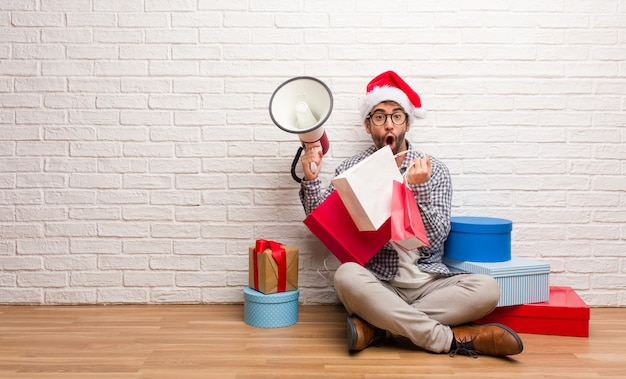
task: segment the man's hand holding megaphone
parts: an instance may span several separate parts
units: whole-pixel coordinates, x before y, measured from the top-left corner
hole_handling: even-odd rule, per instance
[[[305,144],[305,149],[304,153],[300,158],[304,175],[305,180],[313,180],[317,178],[320,172],[323,154],[322,146],[320,142],[317,142],[308,144],[310,143]]]

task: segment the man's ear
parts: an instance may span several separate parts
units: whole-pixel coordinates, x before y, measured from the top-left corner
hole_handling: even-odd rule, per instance
[[[364,126],[367,134],[371,134],[371,132],[370,125],[368,120],[364,121]]]

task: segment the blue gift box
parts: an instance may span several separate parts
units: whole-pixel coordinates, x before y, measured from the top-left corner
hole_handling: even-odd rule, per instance
[[[461,216],[451,217],[451,230],[444,245],[444,252],[445,256],[451,259],[478,262],[501,262],[511,260],[511,241],[512,221],[504,219],[487,217]]]
[[[514,256],[509,261],[503,262],[478,262],[462,261],[444,258],[443,262],[453,271],[489,275],[494,277],[502,292],[497,307],[531,303],[544,302],[549,300],[549,280],[550,264],[520,257]]]
[[[244,322],[249,325],[262,328],[275,328],[284,327],[295,324],[298,320],[298,307],[299,289],[290,291],[265,294],[246,286],[243,291],[244,293]]]

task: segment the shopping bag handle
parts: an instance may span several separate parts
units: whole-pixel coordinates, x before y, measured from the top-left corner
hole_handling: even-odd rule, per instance
[[[407,168],[403,174],[402,175],[404,180],[404,184],[408,187],[408,183],[406,180],[406,176],[408,172],[412,167],[415,163],[415,161],[405,156],[411,150],[404,150],[394,155],[394,157],[399,157],[404,155],[404,158],[402,159],[406,160],[410,161],[410,162]]]

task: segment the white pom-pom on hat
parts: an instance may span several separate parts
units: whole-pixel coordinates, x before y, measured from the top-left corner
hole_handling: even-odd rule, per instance
[[[418,94],[398,75],[392,71],[387,71],[377,76],[367,85],[366,94],[360,101],[360,111],[361,121],[364,122],[368,114],[374,106],[384,101],[394,101],[404,108],[405,112],[409,115],[409,125],[418,118],[425,118],[426,112],[421,105],[421,100]]]

